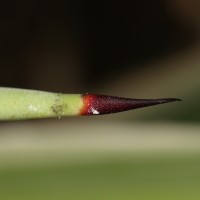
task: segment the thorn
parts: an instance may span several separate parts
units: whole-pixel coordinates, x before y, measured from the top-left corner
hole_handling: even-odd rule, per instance
[[[150,106],[167,103],[177,101],[181,101],[180,99],[174,98],[153,99],[135,99],[119,97],[91,94],[86,94],[82,96],[84,103],[84,107],[81,112],[81,115],[100,115],[114,113],[140,108]]]

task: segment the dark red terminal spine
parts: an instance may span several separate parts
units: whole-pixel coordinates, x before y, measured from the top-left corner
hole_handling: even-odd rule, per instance
[[[93,94],[86,94],[82,96],[84,104],[83,109],[82,109],[80,114],[83,115],[100,115],[114,113],[130,110],[139,108],[144,107],[167,103],[176,101],[180,101],[180,99],[173,98],[155,99],[135,99],[119,97],[110,96]]]

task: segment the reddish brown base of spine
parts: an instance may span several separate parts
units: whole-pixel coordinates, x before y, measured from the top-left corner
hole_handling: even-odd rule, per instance
[[[144,107],[167,103],[169,102],[180,101],[180,99],[173,98],[159,99],[134,99],[118,97],[102,95],[90,94],[86,94],[82,96],[84,104],[84,106],[80,114],[83,115],[98,115],[114,113],[130,110],[139,108]]]

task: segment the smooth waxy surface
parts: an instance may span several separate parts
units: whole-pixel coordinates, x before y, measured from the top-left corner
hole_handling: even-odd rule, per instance
[[[46,92],[40,91],[20,89],[8,88],[0,88],[0,120],[11,120],[30,119],[39,118],[58,117],[67,116],[90,115],[98,115],[115,113],[154,105],[172,102],[175,101],[179,101],[179,99],[172,98],[160,99],[135,99],[102,95],[90,94],[81,95],[79,94],[66,94]]]
[[[46,92],[41,91],[29,90],[20,89],[4,88],[0,88],[0,120],[11,120],[39,118],[54,117],[58,117],[74,115],[78,115],[83,105],[81,95],[66,94],[66,95],[62,94]]]
[[[180,99],[173,98],[157,99],[135,99],[120,97],[111,96],[103,95],[89,94],[85,94],[87,95],[83,95],[83,98],[84,106],[81,112],[81,115],[99,115],[108,114],[126,111],[144,107],[150,106],[167,103],[176,101],[180,101]]]

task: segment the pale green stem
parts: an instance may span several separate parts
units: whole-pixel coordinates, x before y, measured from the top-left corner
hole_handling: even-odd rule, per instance
[[[0,120],[12,120],[29,119],[38,118],[57,117],[68,116],[79,115],[80,111],[83,106],[83,102],[80,94],[63,94],[47,92],[31,90],[20,89],[8,88],[0,88]]]

